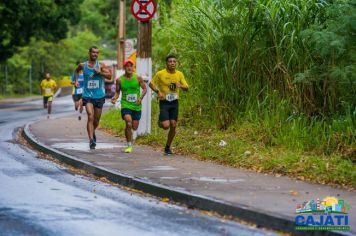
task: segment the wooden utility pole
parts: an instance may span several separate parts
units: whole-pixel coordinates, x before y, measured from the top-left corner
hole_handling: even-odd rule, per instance
[[[138,44],[137,46],[138,50],[137,57],[142,58],[149,58],[151,57],[152,49],[151,43],[152,33],[152,26],[151,21],[147,21],[143,22],[139,21],[138,37]]]
[[[125,17],[126,0],[119,0],[119,14],[118,33],[118,37],[117,56],[117,67],[118,69],[122,69],[123,68],[123,64],[125,57]]]

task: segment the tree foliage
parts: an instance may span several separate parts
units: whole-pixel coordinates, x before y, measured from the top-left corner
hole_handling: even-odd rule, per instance
[[[80,20],[80,16],[79,5],[83,0],[35,0],[31,1],[17,0],[5,0],[0,2],[0,61],[3,61],[15,53],[18,46],[24,46],[28,44],[31,38],[42,39],[48,41],[57,41],[66,37],[66,34],[68,30],[68,25],[76,23]]]
[[[30,67],[32,70],[32,83],[33,91],[37,92],[36,88],[37,88],[40,80],[43,79],[44,72],[50,72],[54,78],[61,78],[62,76],[69,75],[73,72],[77,61],[81,61],[82,62],[88,59],[88,50],[91,45],[100,45],[102,39],[96,36],[90,31],[84,31],[79,33],[74,37],[61,40],[57,43],[49,42],[42,40],[36,40],[32,39],[28,46],[21,47],[17,53],[7,60],[8,76],[8,88],[5,89],[11,93],[24,93],[29,91],[29,79]],[[116,52],[114,52],[99,46],[100,52],[100,59],[113,58]],[[0,80],[4,81],[4,76],[2,72],[0,75]]]
[[[114,47],[117,38],[118,22],[118,0],[108,0],[104,1],[100,0],[85,0],[81,6],[82,18],[78,25],[74,27],[74,31],[81,31],[87,29],[91,31],[96,35],[100,35],[102,39],[110,45]],[[126,3],[126,38],[137,38],[137,20],[132,16],[130,8],[131,1],[127,0]]]

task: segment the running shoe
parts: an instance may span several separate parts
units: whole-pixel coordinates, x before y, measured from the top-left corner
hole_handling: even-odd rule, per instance
[[[126,153],[131,153],[133,150],[133,146],[129,146],[123,151]]]
[[[96,142],[94,140],[90,140],[90,141],[89,145],[90,149],[95,149],[96,145]]]
[[[170,148],[167,148],[167,146],[164,150],[164,154],[168,156],[171,155],[173,155],[173,153]]]
[[[93,140],[96,144],[97,139],[96,138],[95,131],[93,134]]]
[[[78,116],[78,120],[80,121],[81,120],[81,116]]]

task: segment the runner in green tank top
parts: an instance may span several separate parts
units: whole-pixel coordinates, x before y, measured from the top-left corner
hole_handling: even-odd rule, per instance
[[[122,92],[121,103],[121,113],[122,119],[126,122],[125,134],[128,146],[125,150],[126,153],[131,153],[133,149],[132,142],[132,129],[137,130],[141,116],[141,109],[142,107],[141,102],[147,91],[146,86],[141,76],[136,75],[133,71],[133,61],[129,59],[124,62],[124,66],[125,74],[116,80],[116,90],[115,94],[112,99],[112,102],[114,105],[119,97],[120,91]],[[139,90],[142,89],[142,92]]]

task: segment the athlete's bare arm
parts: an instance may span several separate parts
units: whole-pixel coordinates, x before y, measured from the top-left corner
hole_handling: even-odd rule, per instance
[[[58,88],[57,84],[55,84],[53,88],[54,91],[56,92]]]
[[[184,91],[188,91],[188,87],[186,86],[184,86],[178,82],[176,84],[177,88],[179,88],[183,90]]]
[[[137,76],[138,81],[142,90],[141,95],[139,99],[137,101],[138,104],[141,104],[142,100],[146,94],[147,92],[147,88],[145,83],[142,77],[141,76]]]
[[[164,99],[164,95],[157,89],[159,88],[156,88],[156,86],[150,82],[149,85],[150,88],[155,92],[156,92],[159,99],[162,100]]]
[[[104,63],[100,63],[100,72],[99,72],[104,78],[105,82],[113,82],[114,78],[112,78],[110,70],[106,68],[105,64]]]
[[[112,97],[111,101],[114,105],[119,97],[121,89],[121,81],[122,80],[118,79],[116,81],[116,86],[115,95]]]
[[[78,76],[80,71],[84,70],[84,63],[80,63],[76,68],[74,74],[75,72],[75,81],[74,85],[77,87],[79,87]]]
[[[188,91],[188,86],[185,85],[185,86],[179,82],[176,83],[177,88],[179,88],[183,90],[184,91]]]

